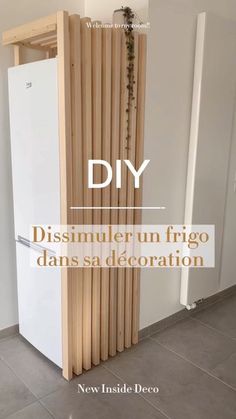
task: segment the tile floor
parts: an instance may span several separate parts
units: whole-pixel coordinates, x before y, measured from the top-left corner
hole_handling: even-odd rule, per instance
[[[138,345],[68,383],[61,378],[60,371],[19,336],[0,340],[0,418],[19,419],[94,419],[155,419],[167,418],[176,419],[236,419],[236,294],[214,304],[206,309],[190,316],[144,340]],[[145,386],[159,386],[159,393],[139,395],[133,394],[78,394],[77,389],[78,383],[89,385],[98,386],[102,383],[113,386],[125,383],[132,384],[139,383]]]

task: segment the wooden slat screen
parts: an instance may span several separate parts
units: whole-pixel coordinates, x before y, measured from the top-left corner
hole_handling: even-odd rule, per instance
[[[133,178],[125,165],[122,165],[122,188],[117,190],[114,183],[103,189],[88,189],[88,176],[87,167],[88,159],[105,159],[114,167],[117,159],[129,159],[136,168],[141,165],[143,158],[144,114],[145,92],[146,35],[134,32],[134,99],[129,113],[127,115],[128,88],[127,68],[128,67],[126,37],[123,29],[93,27],[89,28],[90,19],[70,15],[71,89],[72,141],[73,206],[90,207],[111,206],[118,207],[141,206],[142,200],[141,190],[135,190]],[[108,358],[138,342],[140,285],[140,271],[136,269],[113,268],[74,269],[71,275],[72,287],[71,303],[72,307],[72,343],[73,371],[77,375]],[[141,224],[141,210],[87,210],[73,211],[72,222],[78,224]],[[95,182],[102,182],[107,171],[96,166],[95,171]],[[127,141],[127,117],[129,137]]]
[[[58,63],[59,137],[61,210],[61,224],[141,224],[141,214],[140,210],[122,209],[104,210],[82,209],[74,211],[70,206],[89,207],[140,207],[142,203],[142,189],[134,189],[133,178],[125,165],[121,166],[122,182],[121,189],[116,189],[114,182],[104,189],[88,189],[88,159],[105,159],[114,167],[117,159],[124,160],[129,159],[135,167],[139,168],[143,160],[145,89],[146,57],[146,34],[134,33],[134,97],[131,106],[127,105],[129,96],[127,86],[129,82],[127,71],[128,61],[127,38],[123,29],[90,27],[91,19],[75,15],[69,16],[68,12],[60,11],[55,14],[4,32],[3,37],[3,45],[14,45],[15,66],[23,62],[21,51],[23,47],[35,48],[45,52],[46,59],[57,55]],[[72,378],[73,372],[78,375],[95,365],[138,342],[140,290],[140,269],[111,268],[93,269],[69,268],[61,271],[63,375],[68,380]],[[95,182],[102,182],[107,171],[96,166],[95,173]]]

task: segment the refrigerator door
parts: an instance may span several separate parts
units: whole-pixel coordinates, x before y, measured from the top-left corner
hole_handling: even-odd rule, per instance
[[[30,225],[35,224],[60,224],[60,188],[59,165],[58,110],[57,72],[57,59],[51,59],[22,65],[9,69],[9,89],[12,163],[15,228],[15,237],[20,241],[16,243],[17,267],[17,278],[20,333],[34,346],[57,365],[62,367],[61,312],[61,277],[59,268],[38,268],[30,266],[30,258],[31,252],[36,256],[40,256],[42,250],[39,245],[35,245],[33,249],[29,249]]]
[[[22,242],[16,242],[17,264],[18,308],[19,306],[19,326],[20,332],[28,341],[48,358],[60,367],[62,367],[62,352],[61,319],[61,278],[59,268],[38,268],[30,266],[30,252],[36,253],[32,257],[39,257],[42,252],[32,249]]]
[[[9,94],[12,162],[14,205],[15,227],[15,238],[19,235],[29,238],[30,224],[60,224],[60,193],[59,160],[58,119],[57,63],[57,58],[30,63],[14,67],[9,69]]]

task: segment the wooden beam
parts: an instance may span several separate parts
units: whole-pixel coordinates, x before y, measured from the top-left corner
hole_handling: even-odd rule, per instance
[[[81,51],[80,28],[80,15],[72,15],[69,17],[70,39],[70,52],[71,86],[71,108],[72,130],[72,194],[73,206],[83,206],[83,166],[82,143],[82,135],[81,82]],[[72,300],[73,332],[72,343],[73,369],[74,373],[78,375],[82,373],[82,341],[83,337],[82,333],[83,321],[83,268],[73,268],[72,273]],[[83,224],[83,212],[79,210],[74,210],[71,214],[73,224]]]
[[[60,183],[61,205],[61,224],[70,224],[70,220],[68,208],[72,205],[72,184],[71,161],[71,108],[70,85],[70,52],[69,29],[69,21],[68,12],[57,12],[57,28],[58,50],[58,90],[59,112],[59,139],[60,161]],[[72,324],[71,301],[71,271],[65,268],[61,270],[62,289],[62,339],[63,361],[63,376],[69,381],[72,377]],[[55,22],[54,17],[52,22]]]
[[[133,71],[135,84],[133,86],[133,92],[134,100],[132,100],[130,104],[129,121],[129,137],[127,145],[128,145],[128,158],[135,167],[136,134],[136,118],[137,88],[138,54],[138,33],[133,33],[134,39],[134,69]],[[132,303],[133,295],[132,297],[133,283],[133,268],[126,268],[125,291],[125,347],[128,348],[131,346],[132,338]],[[127,180],[127,207],[134,207],[134,184],[133,177],[130,171],[128,171]],[[126,222],[128,226],[129,225],[134,223],[134,210],[127,210],[127,218]]]
[[[48,59],[55,57],[53,56],[55,56],[54,52],[52,48],[50,48],[50,49],[46,51],[46,56],[45,54],[47,60]]]
[[[48,46],[55,45],[57,43],[57,39],[54,37],[55,38],[50,38],[52,39],[45,41],[43,41],[38,45],[43,47]],[[34,44],[30,43],[32,44],[30,45],[36,45]]]
[[[122,30],[121,45],[121,74],[120,97],[120,159],[127,159],[128,155],[126,143],[127,131],[127,111],[126,113],[128,98],[128,93],[127,86],[128,82],[127,73],[127,64],[128,66],[127,58],[126,37],[124,32]],[[125,304],[125,268],[119,268],[118,271],[117,303],[117,350],[120,352],[124,350],[124,344]],[[124,207],[127,205],[127,196],[126,192],[127,186],[127,169],[125,165],[122,165],[122,186],[119,192],[119,206]],[[119,210],[119,224],[126,224],[126,210]]]
[[[38,43],[39,45],[43,42],[47,41],[48,40],[55,39],[56,41],[57,35],[56,31],[52,31],[54,32],[47,33],[46,35],[40,35],[36,37],[34,37],[34,39],[29,42],[33,45],[37,45]]]
[[[102,93],[103,97],[102,104],[102,159],[103,159],[110,163],[111,159],[110,148],[111,150],[111,35],[112,33],[111,28],[102,28],[102,86],[103,90]],[[109,322],[109,286],[110,268],[103,268],[101,274],[102,274],[101,283],[101,359],[104,360],[108,359],[108,352]],[[102,190],[102,205],[110,207],[110,187],[108,186]],[[102,210],[102,224],[108,225],[110,222],[110,210]],[[103,170],[102,174],[104,179],[106,174],[106,170]]]
[[[92,85],[93,107],[92,117],[93,125],[93,159],[102,159],[102,145],[101,138],[102,128],[101,124],[102,112],[102,96],[101,92],[102,86],[102,33],[101,29],[96,28],[92,28]],[[101,294],[101,271],[98,267],[93,269],[92,291],[92,363],[97,366],[100,362],[100,314],[101,306],[100,302]],[[93,193],[93,205],[98,207],[102,205],[102,194],[101,189],[95,189]],[[101,224],[102,215],[100,210],[93,210],[93,224],[97,225]],[[94,170],[94,178],[96,183],[101,183],[102,177],[101,166],[99,165]]]
[[[137,109],[136,132],[136,168],[140,167],[143,161],[144,153],[144,128],[145,106],[146,71],[146,60],[147,38],[145,34],[139,34],[138,42],[139,46],[138,59],[138,68],[137,91]],[[133,296],[132,319],[132,344],[137,344],[138,342],[139,321],[140,309],[140,269],[135,268],[133,274]],[[140,207],[142,204],[142,185],[143,177],[139,188],[135,190],[135,206]],[[134,216],[135,225],[136,224],[140,225],[142,221],[142,214],[141,210],[136,210]]]
[[[19,42],[18,44],[14,44],[14,46],[18,45],[24,47],[24,48],[28,48],[41,51],[45,52],[49,50],[49,47],[46,47],[38,45],[32,45],[31,43],[25,42]]]
[[[112,61],[111,65],[112,73],[112,89],[111,110],[112,108],[111,117],[111,163],[113,168],[116,167],[116,160],[119,159],[120,149],[120,94],[121,50],[121,32],[118,28],[113,28],[112,33]],[[111,268],[110,273],[110,284],[109,329],[109,355],[113,357],[116,353],[117,315],[117,290],[118,268]],[[111,187],[111,205],[117,207],[119,206],[119,194],[114,181],[113,180]],[[111,224],[118,224],[119,216],[119,210],[111,210]]]
[[[92,206],[92,190],[88,188],[88,172],[87,168],[89,159],[92,159],[92,89],[91,52],[91,30],[86,24],[91,21],[89,18],[81,18],[81,48],[82,80],[82,111],[83,149],[84,197],[84,206]],[[92,303],[92,269],[87,267],[84,271],[83,294],[83,368],[87,370],[91,368],[91,321],[92,311],[91,307]],[[92,210],[84,210],[84,224],[92,224]]]
[[[2,44],[5,45],[14,44],[23,41],[28,42],[38,36],[51,32],[56,31],[57,27],[57,13],[52,15],[48,16],[17,27],[4,32],[2,36]],[[66,13],[64,12],[57,12],[60,13]]]
[[[14,45],[14,65],[16,66],[21,64],[21,47],[18,45]]]

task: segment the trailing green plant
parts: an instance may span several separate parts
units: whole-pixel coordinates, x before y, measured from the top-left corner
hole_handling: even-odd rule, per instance
[[[126,38],[127,58],[127,83],[128,97],[126,110],[127,116],[127,124],[126,145],[126,149],[130,149],[130,114],[131,108],[135,99],[134,92],[135,77],[134,76],[134,61],[135,57],[134,44],[133,25],[133,21],[135,16],[134,13],[130,7],[122,7],[123,14],[124,20],[124,29]]]

